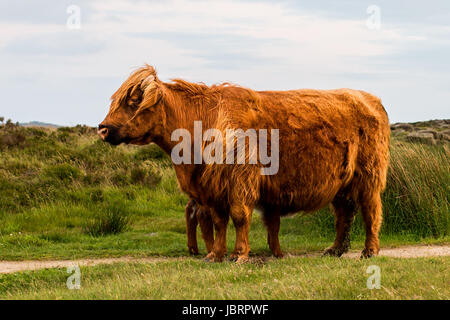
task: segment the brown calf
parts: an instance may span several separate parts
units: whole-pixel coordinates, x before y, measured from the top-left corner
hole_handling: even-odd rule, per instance
[[[197,225],[200,225],[203,240],[204,240],[206,247],[208,253],[212,251],[213,246],[214,242],[214,237],[213,224],[210,213],[207,209],[198,205],[195,201],[191,199],[187,204],[185,209],[186,227],[187,231],[188,247],[189,253],[190,253],[195,255],[199,253],[198,248],[196,233],[197,229]]]

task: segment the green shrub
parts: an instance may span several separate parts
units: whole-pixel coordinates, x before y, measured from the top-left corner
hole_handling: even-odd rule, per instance
[[[117,234],[122,232],[126,230],[130,223],[130,214],[127,208],[123,203],[117,201],[102,208],[103,209],[101,212],[97,213],[93,220],[84,227],[84,232],[92,236],[102,236],[112,234]]]
[[[140,167],[135,167],[131,169],[131,173],[130,180],[131,178],[131,183],[135,184],[138,183],[142,184],[147,176],[147,173],[145,169]]]
[[[149,145],[142,147],[140,147],[137,151],[135,155],[135,159],[143,161],[143,160],[160,159],[169,159],[168,155],[158,146],[155,144],[149,144]]]
[[[131,169],[130,179],[130,183],[133,184],[139,184],[149,186],[149,187],[154,186],[159,182],[161,178],[159,175],[149,168],[135,167]]]
[[[112,184],[116,186],[124,186],[129,184],[129,178],[125,170],[120,172],[117,172],[112,175],[111,180]]]
[[[82,183],[86,185],[98,185],[102,184],[105,179],[104,180],[104,176],[97,174],[93,174],[89,173],[83,176],[82,177]]]
[[[60,132],[59,134],[58,132],[57,138],[60,142],[67,143],[74,141],[72,140],[72,136],[67,132]]]
[[[60,164],[52,166],[50,166],[44,169],[44,176],[45,176],[52,179],[58,180],[65,183],[70,182],[80,177],[81,173],[79,169],[71,165],[66,163],[67,164]]]
[[[98,189],[94,189],[89,191],[89,200],[95,203],[101,202],[104,201],[104,195],[102,190]]]
[[[20,147],[25,144],[26,138],[26,130],[18,125],[13,124],[9,119],[5,126],[0,126],[0,149],[15,147]]]

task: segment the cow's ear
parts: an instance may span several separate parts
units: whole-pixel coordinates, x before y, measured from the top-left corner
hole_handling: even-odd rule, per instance
[[[145,93],[146,88],[153,85],[155,80],[155,76],[153,75],[149,75],[148,77],[143,80],[140,86],[141,86],[142,91],[144,91]]]
[[[160,100],[162,93],[159,82],[158,81],[154,75],[149,75],[148,77],[143,80],[140,86],[141,89],[143,93],[142,101],[141,106],[143,108],[148,108],[154,105]]]

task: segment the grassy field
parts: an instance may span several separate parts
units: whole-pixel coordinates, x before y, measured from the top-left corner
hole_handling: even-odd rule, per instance
[[[48,270],[0,276],[0,297],[85,298],[341,298],[448,298],[448,291],[443,290],[444,279],[441,270],[449,267],[449,258],[417,259],[408,260],[377,258],[375,263],[387,271],[383,290],[367,290],[364,284],[366,262],[343,259],[287,259],[269,262],[263,266],[235,266],[231,264],[207,265],[201,261],[187,258],[184,211],[187,198],[179,191],[169,158],[155,144],[143,147],[124,146],[112,147],[98,140],[93,128],[82,126],[55,129],[25,128],[9,124],[0,127],[0,260],[49,259],[69,259],[90,257],[145,256],[184,257],[182,261],[143,265],[127,264],[82,268],[84,285],[83,290],[75,292],[64,290],[65,270]],[[386,191],[383,196],[384,221],[380,239],[382,247],[422,243],[450,243],[450,149],[448,144],[429,145],[410,143],[394,137],[391,148],[391,164]],[[327,208],[313,215],[288,217],[282,220],[280,240],[284,252],[295,254],[324,250],[334,239],[333,217]],[[254,213],[250,238],[252,253],[256,255],[269,255],[265,230],[259,215]],[[362,222],[358,215],[352,231],[352,248],[362,249],[364,238]],[[228,244],[230,251],[234,243],[234,228],[230,227]],[[161,275],[171,275],[166,288],[161,281]],[[201,279],[201,285],[192,287],[189,279]],[[215,284],[223,289],[216,291],[206,290]],[[205,249],[199,235],[200,251],[205,254]],[[175,288],[177,281],[183,281],[183,286]],[[278,279],[282,285],[277,287],[273,279]],[[233,284],[243,283],[233,289]]]
[[[3,275],[0,279],[0,298],[7,299],[450,299],[449,276],[448,268],[450,260],[449,256],[440,258],[420,258],[410,259],[376,258],[369,261],[365,260],[325,258],[287,258],[280,260],[271,260],[263,264],[252,264],[238,265],[228,262],[217,264],[206,264],[202,261],[190,258],[173,261],[153,263],[122,263],[81,268],[80,290],[68,290],[66,282],[69,275],[65,269],[52,269]],[[367,273],[367,268],[373,264],[380,268],[380,289],[367,289],[367,279],[372,275]]]

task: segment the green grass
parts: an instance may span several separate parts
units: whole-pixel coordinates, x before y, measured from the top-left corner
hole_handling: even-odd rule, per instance
[[[188,256],[184,220],[180,211],[177,216],[145,218],[134,223],[132,229],[119,234],[96,237],[77,231],[47,231],[28,233],[14,233],[0,237],[0,255],[3,260],[46,259],[71,259],[87,257],[115,257],[127,255],[136,257],[151,256]],[[333,242],[335,236],[331,232],[324,234],[309,227],[310,221],[297,217],[282,219],[280,238],[282,248],[286,253],[299,254],[315,251],[322,251]],[[415,235],[407,234],[401,236],[393,235],[381,235],[381,247],[394,247],[407,244],[441,244],[450,242],[450,237],[432,238],[421,238]],[[252,253],[258,255],[269,255],[270,252],[266,243],[266,233],[262,222],[259,216],[255,215],[251,226],[250,241]],[[364,235],[352,234],[352,248],[362,250],[364,242]],[[232,251],[234,243],[234,229],[231,225],[228,232],[228,252]],[[198,238],[201,254],[206,254],[206,250],[200,236]]]
[[[386,190],[383,196],[384,216],[384,229],[386,233],[397,234],[404,232],[409,232],[426,237],[436,237],[449,234],[450,220],[450,150],[447,144],[439,147],[419,144],[404,143],[394,140],[391,149],[391,160]]]
[[[122,263],[89,267],[81,267],[81,288],[77,290],[68,290],[66,282],[69,275],[65,269],[53,269],[15,273],[0,276],[0,299],[7,299],[446,299],[450,299],[449,276],[449,257],[407,259],[377,258],[366,260],[323,258],[286,258],[282,260],[270,260],[264,263],[238,265],[229,262],[210,264],[190,258],[174,261],[151,263]],[[369,276],[366,272],[370,265],[380,266],[381,289],[368,289],[366,284]]]

